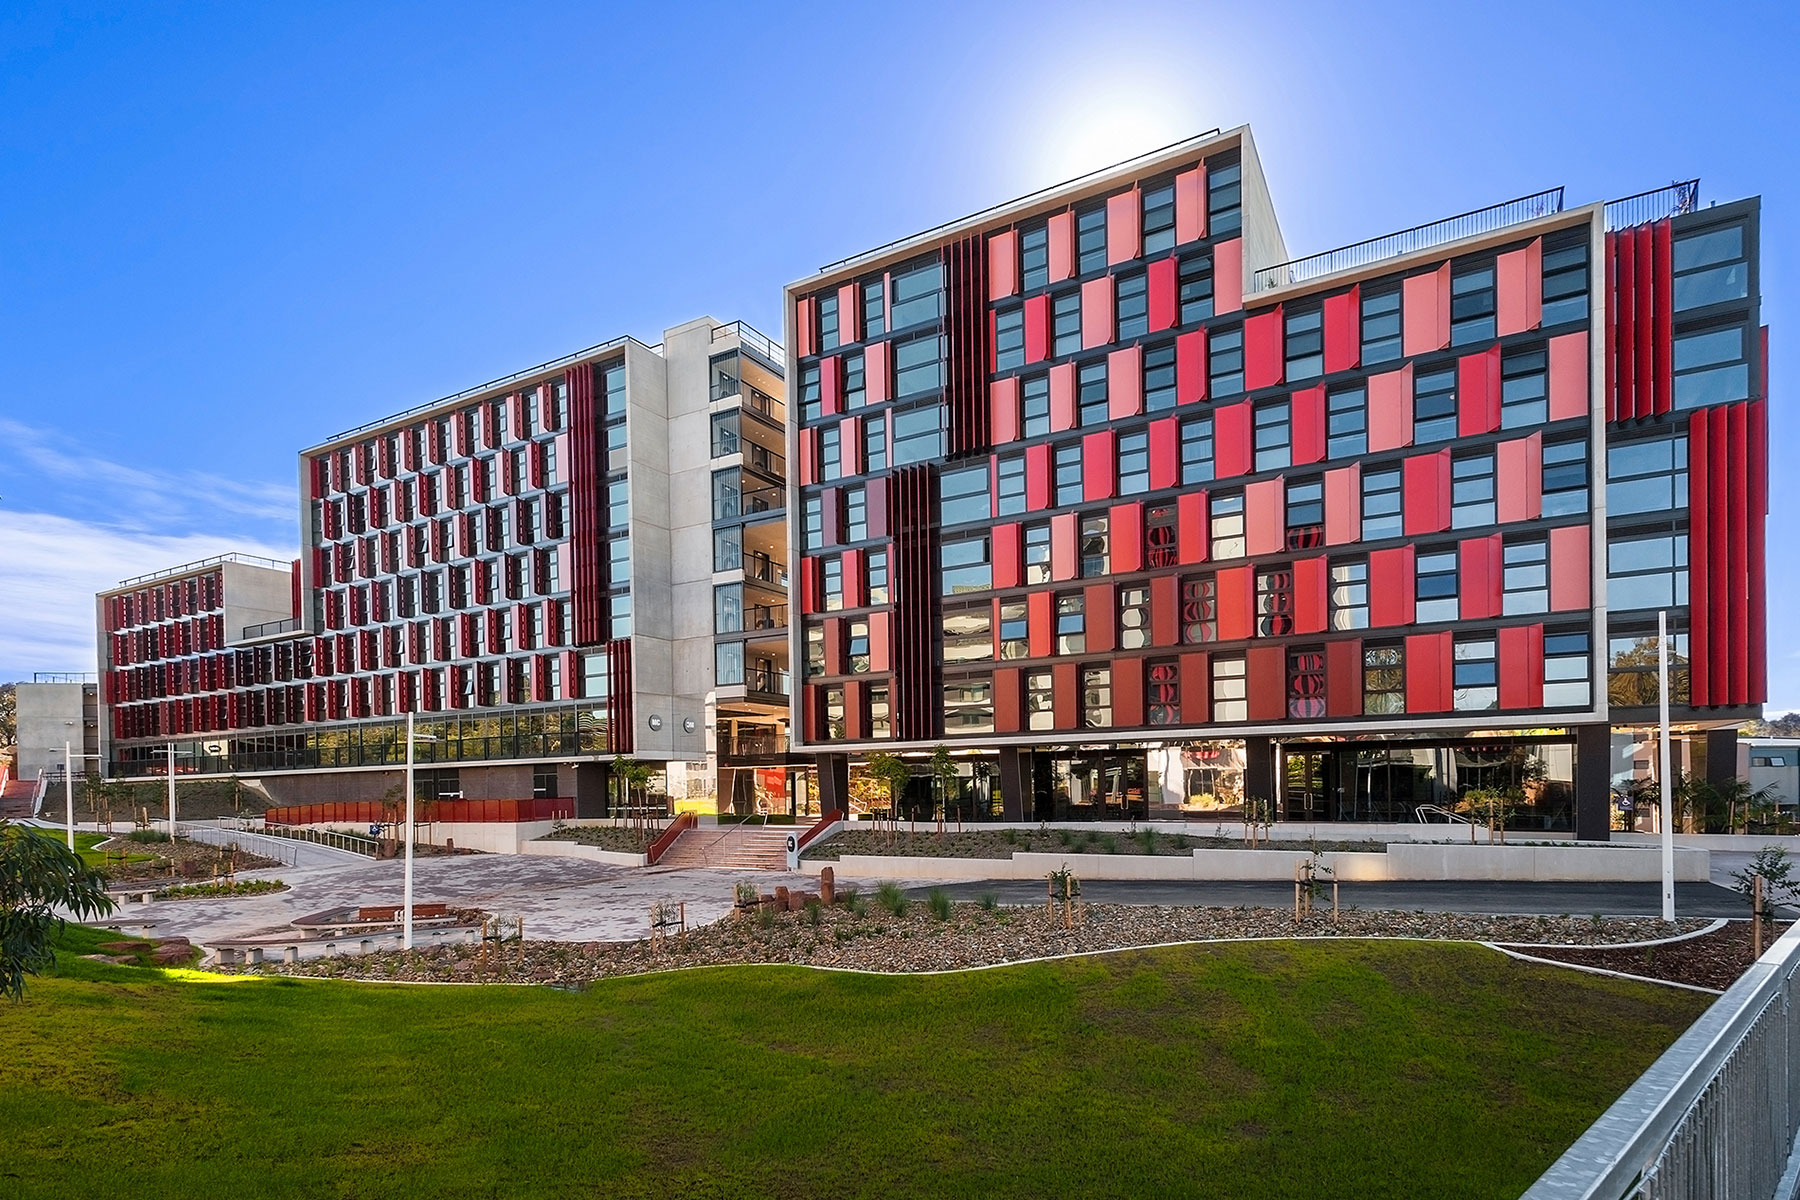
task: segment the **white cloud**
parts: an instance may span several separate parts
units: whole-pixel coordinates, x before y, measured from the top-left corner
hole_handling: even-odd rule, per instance
[[[273,546],[234,534],[202,532],[156,534],[51,515],[0,509],[0,680],[29,679],[33,671],[94,671],[96,650],[94,595],[126,578],[225,553],[238,552],[286,560],[294,555],[291,547]]]

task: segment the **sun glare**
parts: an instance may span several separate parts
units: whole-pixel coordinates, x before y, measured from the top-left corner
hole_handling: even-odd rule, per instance
[[[1087,90],[1070,94],[1070,107],[1045,126],[1038,160],[1042,177],[1051,181],[1071,178],[1158,148],[1200,131],[1191,108],[1147,82],[1118,85],[1109,90]]]

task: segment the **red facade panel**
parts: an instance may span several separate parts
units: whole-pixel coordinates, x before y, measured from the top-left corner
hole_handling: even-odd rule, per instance
[[[1081,286],[1080,315],[1081,343],[1083,350],[1110,345],[1115,339],[1114,300],[1114,283],[1109,275],[1085,281]]]
[[[1176,233],[1177,243],[1183,245],[1206,236],[1207,200],[1206,172],[1203,164],[1190,169],[1177,175],[1175,181]]]
[[[1178,322],[1179,309],[1178,298],[1178,260],[1172,256],[1149,263],[1147,270],[1147,329],[1153,333],[1173,328]]]
[[[1055,651],[1055,598],[1053,593],[1046,591],[1030,592],[1027,598],[1028,650],[1033,658],[1051,657]]]
[[[1078,513],[1059,513],[1051,517],[1050,571],[1052,580],[1063,581],[1075,579],[1079,573],[1079,542]]]
[[[1149,582],[1151,635],[1152,644],[1157,647],[1173,647],[1180,641],[1180,590],[1178,577],[1171,574],[1153,576]]]
[[[1179,672],[1182,722],[1189,725],[1204,724],[1210,720],[1211,681],[1207,653],[1183,653],[1180,657]]]
[[[1017,230],[1008,230],[989,236],[986,245],[988,264],[987,272],[988,282],[987,298],[991,301],[999,301],[1017,294],[1019,287],[1019,251]]]
[[[1293,565],[1294,629],[1295,634],[1321,633],[1328,629],[1329,572],[1327,559],[1323,556],[1296,560]]]
[[[1536,624],[1503,628],[1498,632],[1499,708],[1511,710],[1539,708],[1543,706],[1544,674],[1543,625]]]
[[[1177,500],[1177,542],[1179,563],[1186,565],[1205,562],[1209,556],[1208,501],[1206,491],[1195,491],[1181,494]]]
[[[1496,261],[1496,333],[1502,337],[1537,329],[1541,323],[1542,285],[1542,239],[1538,238],[1523,248],[1498,255]]]
[[[1207,395],[1208,373],[1208,351],[1205,330],[1196,330],[1179,335],[1176,340],[1177,404],[1187,404],[1204,400]]]
[[[1027,508],[1034,512],[1043,511],[1051,507],[1052,487],[1052,449],[1048,444],[1038,443],[1027,447],[1025,452]]]
[[[1180,481],[1180,446],[1178,418],[1171,417],[1151,422],[1149,434],[1149,486],[1153,492],[1177,486]]]
[[[1410,545],[1370,551],[1369,559],[1369,604],[1371,625],[1377,627],[1412,625],[1415,618],[1415,602],[1414,547]]]
[[[1497,345],[1484,352],[1463,356],[1458,360],[1457,411],[1459,436],[1467,437],[1499,430],[1501,415],[1501,348]]]
[[[864,350],[865,388],[865,403],[869,405],[884,403],[889,399],[890,391],[889,342],[875,342],[867,345]]]
[[[1143,569],[1142,545],[1144,524],[1143,507],[1141,503],[1133,502],[1113,506],[1110,511],[1109,524],[1111,571],[1116,574],[1134,572]]]
[[[1022,432],[1020,401],[1020,384],[1017,376],[994,379],[989,385],[990,403],[990,436],[993,445],[997,447],[1019,440]]]
[[[1119,727],[1130,728],[1143,725],[1145,693],[1144,662],[1142,658],[1125,657],[1114,659],[1112,665],[1112,699],[1114,724]]]
[[[1254,586],[1254,568],[1248,564],[1219,570],[1217,574],[1218,600],[1218,614],[1217,627],[1220,640],[1227,641],[1248,639],[1252,636],[1255,601]]]
[[[1246,535],[1246,551],[1251,557],[1281,553],[1285,546],[1285,509],[1284,480],[1279,477],[1250,483],[1245,487]]]
[[[820,373],[822,412],[826,415],[835,415],[841,413],[844,408],[842,364],[841,356],[833,355],[821,359],[819,363]]]
[[[1549,536],[1549,601],[1552,611],[1574,611],[1589,608],[1592,571],[1589,526],[1582,524],[1557,527],[1551,530]]]
[[[1499,523],[1535,520],[1541,516],[1542,469],[1542,434],[1534,433],[1527,437],[1498,443],[1496,447],[1496,515]]]
[[[1459,615],[1462,620],[1490,619],[1501,615],[1502,591],[1502,548],[1501,535],[1493,534],[1489,536],[1465,539],[1460,542],[1458,560],[1459,582]]]
[[[817,353],[817,308],[815,299],[810,296],[797,299],[795,320],[796,338],[795,352],[800,357],[807,357]]]
[[[1136,187],[1112,196],[1106,201],[1106,244],[1108,266],[1132,261],[1142,255],[1141,223],[1142,201]]]
[[[1084,589],[1084,631],[1086,652],[1108,653],[1115,649],[1117,622],[1115,589],[1112,583],[1088,584]]]
[[[1294,465],[1302,465],[1325,461],[1327,450],[1326,393],[1323,384],[1294,392],[1291,399],[1291,460]]]
[[[1213,252],[1214,298],[1214,315],[1223,315],[1242,310],[1243,276],[1242,238],[1235,238],[1215,244]]]
[[[892,659],[891,648],[891,631],[892,613],[888,611],[878,611],[870,614],[869,620],[870,640],[870,670],[877,672],[891,670]]]
[[[1108,388],[1108,413],[1110,419],[1117,420],[1139,415],[1143,409],[1143,371],[1141,346],[1133,345],[1111,352],[1108,356],[1107,384]]]
[[[1351,717],[1363,715],[1363,680],[1362,644],[1359,638],[1326,642],[1326,692],[1327,712],[1330,717]]]
[[[1360,364],[1360,285],[1355,285],[1347,292],[1328,297],[1323,301],[1322,310],[1324,370],[1327,374],[1357,368]]]
[[[1047,221],[1048,244],[1047,251],[1048,281],[1053,283],[1073,278],[1075,257],[1074,218],[1072,211],[1065,210],[1050,215]]]
[[[1370,453],[1406,447],[1413,443],[1413,371],[1410,363],[1400,369],[1369,376],[1367,383],[1367,401],[1368,449]]]
[[[993,696],[995,715],[995,729],[997,733],[1016,733],[1024,731],[1023,708],[1023,673],[1021,669],[1003,667],[995,670],[993,680]]]
[[[1026,299],[1023,311],[1023,329],[1024,357],[1027,364],[1041,362],[1049,357],[1050,341],[1050,297],[1044,293]]]
[[[1256,721],[1280,721],[1286,716],[1286,649],[1280,645],[1269,646],[1257,645],[1246,650],[1247,706],[1249,719]]]
[[[1550,338],[1548,350],[1548,416],[1551,421],[1586,417],[1589,412],[1590,397],[1589,392],[1590,363],[1588,332],[1584,330]]]
[[[1324,483],[1325,515],[1325,537],[1328,545],[1349,545],[1361,540],[1361,494],[1360,465],[1353,464],[1326,471]]]
[[[1404,529],[1407,536],[1440,532],[1449,528],[1451,521],[1451,451],[1447,448],[1434,453],[1406,458],[1403,465],[1403,499]]]
[[[994,526],[992,532],[992,562],[993,584],[994,588],[1007,588],[1019,586],[1022,579],[1022,550],[1021,529],[1018,524],[1008,523]]]
[[[1247,401],[1214,409],[1215,476],[1220,479],[1227,479],[1249,473],[1253,462],[1253,427],[1251,406]]]
[[[1408,635],[1405,640],[1406,682],[1406,707],[1409,714],[1451,711],[1452,705],[1453,639],[1450,631]]]
[[[1050,425],[1053,432],[1061,432],[1076,428],[1077,422],[1075,363],[1065,362],[1051,367],[1048,377]]]
[[[1275,308],[1246,317],[1243,323],[1244,365],[1244,386],[1250,391],[1279,385],[1283,381],[1284,359],[1284,332],[1282,306],[1278,304]]]
[[[1082,442],[1083,463],[1082,467],[1083,495],[1084,501],[1111,499],[1115,493],[1117,464],[1116,431],[1108,428],[1084,435]]]
[[[1082,715],[1079,674],[1077,664],[1058,662],[1051,666],[1053,725],[1057,730],[1070,731],[1082,728]]]
[[[1403,281],[1402,310],[1403,331],[1402,338],[1404,352],[1408,357],[1440,350],[1448,346],[1450,334],[1450,266],[1447,262],[1434,271],[1408,277]]]

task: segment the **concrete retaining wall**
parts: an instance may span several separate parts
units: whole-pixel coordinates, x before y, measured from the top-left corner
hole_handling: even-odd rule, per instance
[[[646,855],[611,851],[576,842],[555,840],[530,840],[519,843],[518,852],[527,855],[577,858],[620,867],[642,867],[648,864]]]

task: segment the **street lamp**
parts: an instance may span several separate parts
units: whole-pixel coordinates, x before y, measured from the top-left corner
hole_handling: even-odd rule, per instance
[[[415,741],[438,741],[435,735],[416,735],[415,730],[415,713],[408,711],[406,725],[406,754],[405,771],[406,805],[403,900],[403,950],[413,949],[414,901],[415,752]]]
[[[67,845],[69,850],[75,851],[75,838],[72,781],[72,765],[75,758],[87,759],[92,758],[97,760],[101,757],[97,754],[88,754],[74,755],[71,741],[65,741],[65,792]]]
[[[1674,871],[1674,849],[1672,819],[1669,671],[1669,657],[1666,610],[1660,610],[1658,616],[1659,753],[1660,799],[1662,835],[1662,917],[1665,922],[1673,922],[1675,918]]]

